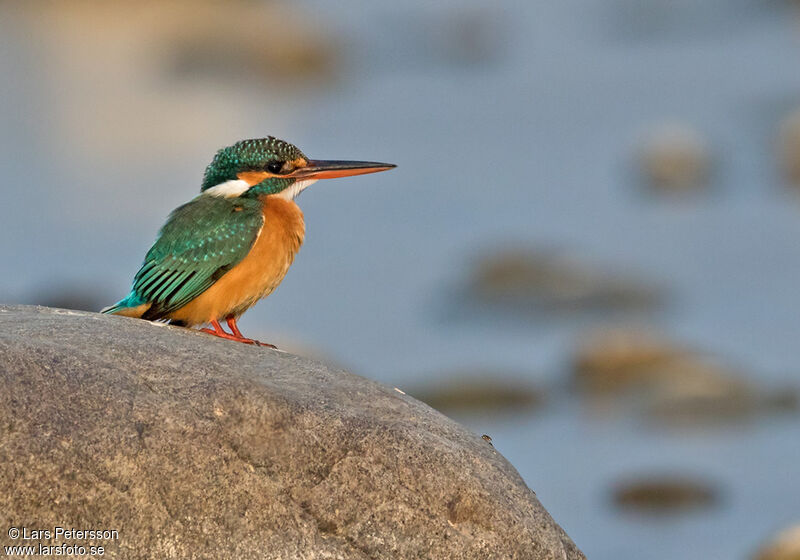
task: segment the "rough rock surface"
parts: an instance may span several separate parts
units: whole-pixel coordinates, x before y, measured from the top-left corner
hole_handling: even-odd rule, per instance
[[[10,541],[7,528],[48,529],[56,527],[118,530],[118,539],[93,541],[105,547],[105,556],[122,558],[307,559],[429,558],[444,559],[582,559],[582,554],[544,509],[511,465],[487,442],[413,398],[357,376],[284,353],[242,345],[173,327],[157,326],[141,320],[35,307],[0,307],[0,544],[63,544],[63,538]],[[90,541],[78,539],[69,544],[88,546]]]

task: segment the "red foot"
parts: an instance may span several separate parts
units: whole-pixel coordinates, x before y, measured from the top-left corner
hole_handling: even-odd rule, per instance
[[[200,329],[200,331],[222,338],[236,341],[242,343],[272,348],[277,348],[273,345],[244,337],[237,327],[235,318],[229,317],[225,320],[233,332],[233,334],[229,334],[223,329],[218,321],[214,320],[210,322],[213,328],[214,329],[204,328]]]
[[[242,342],[251,343],[260,346],[276,349],[276,346],[268,343],[261,342],[257,340],[244,337],[241,332],[238,328],[235,317],[226,317],[226,322],[229,327],[234,335],[242,339]]]

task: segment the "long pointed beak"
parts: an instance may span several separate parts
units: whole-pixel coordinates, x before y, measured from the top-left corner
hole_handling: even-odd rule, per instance
[[[396,165],[384,163],[372,162],[328,160],[308,160],[308,165],[295,171],[292,175],[298,177],[322,179],[336,178],[374,173],[388,170],[396,167]]]

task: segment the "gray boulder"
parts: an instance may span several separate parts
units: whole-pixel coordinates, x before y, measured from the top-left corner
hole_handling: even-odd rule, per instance
[[[0,306],[0,545],[104,546],[104,556],[131,559],[382,559],[386,558],[479,559],[578,559],[585,558],[511,466],[489,443],[415,399],[364,378],[282,352],[234,343],[195,332],[134,319],[38,307]],[[118,531],[90,539],[54,535],[55,528]],[[11,528],[51,531],[28,539],[8,537]]]

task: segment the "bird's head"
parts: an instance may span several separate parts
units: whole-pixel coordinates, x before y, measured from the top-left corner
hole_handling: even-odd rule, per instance
[[[356,161],[310,160],[294,145],[273,137],[260,139],[244,140],[219,150],[205,172],[201,190],[204,194],[229,198],[243,196],[277,195],[291,200],[316,180],[379,172],[396,167],[391,164]]]

